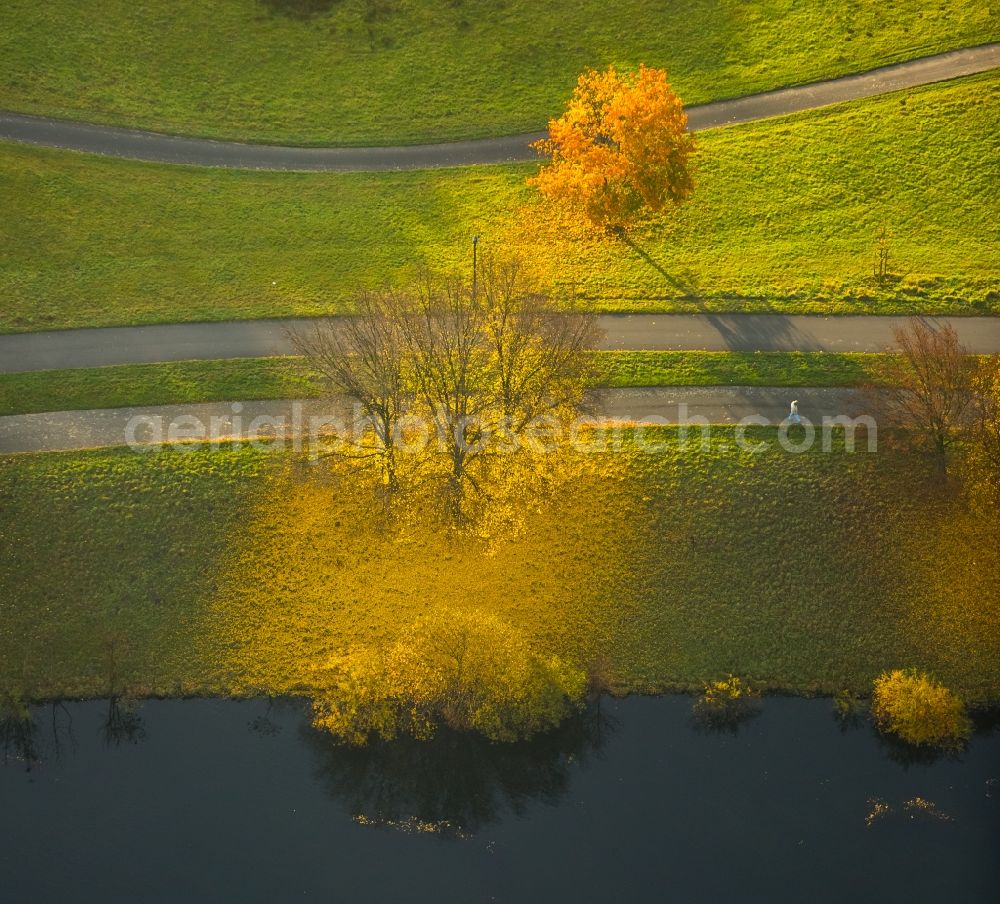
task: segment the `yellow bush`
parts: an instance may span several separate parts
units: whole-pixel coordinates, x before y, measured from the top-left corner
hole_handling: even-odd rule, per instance
[[[351,744],[364,744],[372,734],[388,740],[405,733],[420,738],[430,737],[438,726],[478,731],[492,740],[515,741],[558,724],[583,698],[586,687],[585,672],[553,656],[543,656],[533,651],[522,634],[505,622],[487,613],[445,610],[416,623],[406,637],[386,646],[353,650],[329,662],[319,679],[325,689],[314,700],[314,724]]]
[[[700,720],[710,725],[734,725],[755,712],[755,701],[760,695],[747,682],[738,677],[730,676],[723,680],[718,680],[707,685],[704,692],[694,705],[694,714]]]
[[[915,745],[952,746],[961,743],[971,733],[971,726],[962,699],[925,674],[913,669],[885,672],[875,681],[872,705],[872,714],[879,728]]]

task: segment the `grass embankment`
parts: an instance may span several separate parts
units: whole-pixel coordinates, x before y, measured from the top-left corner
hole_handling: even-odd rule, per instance
[[[0,226],[0,330],[324,314],[343,309],[357,287],[402,278],[415,259],[439,268],[461,265],[473,233],[494,247],[506,237],[539,266],[575,288],[582,304],[594,310],[858,313],[929,312],[980,313],[1000,310],[996,139],[1000,116],[1000,76],[993,74],[781,119],[719,130],[700,136],[700,181],[693,200],[664,226],[637,231],[632,244],[583,232],[550,216],[524,182],[535,165],[374,174],[302,174],[217,171],[117,161],[11,145],[0,147],[0,190],[5,204]],[[892,279],[881,285],[872,278],[875,236],[883,224],[889,228]]]
[[[917,459],[880,454],[788,454],[776,446],[773,431],[757,431],[772,447],[758,454],[734,451],[732,431],[717,430],[707,451],[694,444],[681,451],[669,430],[666,450],[658,454],[620,453],[562,458],[567,482],[543,506],[526,508],[519,534],[488,541],[436,531],[416,513],[397,529],[378,529],[367,493],[331,474],[329,462],[311,466],[283,454],[226,449],[138,454],[120,450],[0,458],[0,685],[36,697],[106,694],[114,671],[117,690],[136,694],[305,693],[327,657],[349,645],[389,638],[437,606],[485,609],[523,629],[537,647],[581,662],[604,656],[617,690],[685,689],[734,672],[772,688],[800,692],[870,689],[872,679],[886,668],[913,666],[928,671],[974,701],[1000,700],[1000,521],[932,488],[930,472]]]
[[[0,416],[45,411],[109,408],[194,402],[319,397],[324,386],[310,375],[303,359],[293,356],[144,364],[0,374]],[[850,353],[795,352],[756,353],[683,351],[611,351],[595,353],[601,387],[745,385],[772,386],[849,386],[863,383],[872,373],[882,355]]]
[[[316,397],[322,388],[307,374],[301,358],[273,357],[109,366],[107,367],[0,374],[0,415],[62,410],[73,410],[214,401]]]
[[[484,0],[404,4],[393,0],[238,0],[209,4],[195,0],[104,0],[98,5],[62,0],[41,4],[28,0],[8,0],[0,11],[0,108],[183,133],[285,143],[393,144],[538,130],[558,111],[580,71],[589,66],[666,65],[681,95],[692,103],[825,78],[948,49],[989,42],[1000,34],[986,4],[972,0],[932,4],[915,0],[831,0],[825,4],[692,0],[664,4],[655,0],[578,0],[571,4]]]
[[[597,358],[601,385],[611,387],[648,386],[704,386],[727,385],[760,386],[857,386],[869,380],[885,357],[881,354],[809,352],[720,352],[698,351],[609,351],[599,353]]]

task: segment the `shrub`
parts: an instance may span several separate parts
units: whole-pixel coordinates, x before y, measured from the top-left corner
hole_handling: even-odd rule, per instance
[[[961,698],[925,674],[913,669],[885,672],[875,681],[872,705],[872,714],[879,729],[893,734],[910,744],[947,747],[961,744],[971,732],[971,726]]]
[[[493,741],[515,741],[559,724],[583,699],[586,689],[586,673],[560,659],[535,652],[520,632],[488,613],[447,610],[417,622],[405,638],[383,646],[355,650],[334,659],[322,673],[322,688],[313,703],[314,724],[350,744],[363,745],[373,735],[389,740],[402,733],[428,739],[438,726],[477,731]]]
[[[740,677],[730,676],[726,679],[713,682],[706,686],[704,693],[694,704],[693,711],[697,720],[711,727],[732,727],[757,713],[756,699],[761,695]]]
[[[859,723],[863,708],[863,700],[848,690],[841,690],[834,695],[833,702],[834,717],[842,728],[854,727]]]

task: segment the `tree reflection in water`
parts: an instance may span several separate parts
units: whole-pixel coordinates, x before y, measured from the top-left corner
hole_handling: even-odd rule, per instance
[[[521,743],[492,743],[476,733],[441,730],[429,741],[418,741],[406,736],[391,742],[373,741],[363,748],[338,745],[328,734],[308,726],[304,730],[307,742],[317,756],[317,776],[358,822],[413,831],[435,832],[446,836],[467,837],[508,814],[522,815],[535,800],[555,806],[570,787],[573,770],[599,752],[616,728],[616,721],[595,705],[549,732]]]
[[[5,695],[0,700],[0,743],[3,749],[3,764],[7,765],[10,761],[23,762],[28,772],[39,759],[37,741],[37,727],[28,705],[18,698]]]
[[[115,695],[108,698],[108,705],[102,726],[101,733],[106,745],[137,744],[145,738],[146,732],[142,717],[139,712],[140,705],[138,701]]]
[[[71,709],[62,701],[53,701],[48,705],[51,713],[49,730],[45,729],[44,709],[40,706],[30,706],[17,698],[6,696],[0,699],[0,743],[3,764],[22,762],[28,771],[43,760],[58,759],[65,753],[74,754],[78,748]],[[107,746],[116,746],[124,743],[137,744],[145,738],[146,730],[139,709],[141,704],[137,701],[114,696],[107,699],[99,725],[99,733]],[[81,706],[103,706],[103,701],[94,701]]]

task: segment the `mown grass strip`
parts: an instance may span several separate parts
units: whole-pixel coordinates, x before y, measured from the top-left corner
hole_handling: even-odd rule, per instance
[[[318,397],[324,387],[310,376],[304,361],[296,357],[271,357],[144,364],[0,374],[0,416],[45,411],[127,407],[191,402]],[[765,386],[856,386],[869,378],[882,356],[875,354],[803,352],[604,351],[595,353],[598,382],[603,387],[742,385]]]
[[[8,415],[44,411],[126,407],[191,402],[314,397],[319,389],[305,371],[301,359],[292,357],[273,357],[223,360],[188,361],[0,374],[0,414]]]
[[[712,386],[717,385],[838,387],[859,385],[871,379],[884,355],[862,353],[791,352],[633,351],[609,351],[597,353],[602,385],[611,387],[650,386]]]

